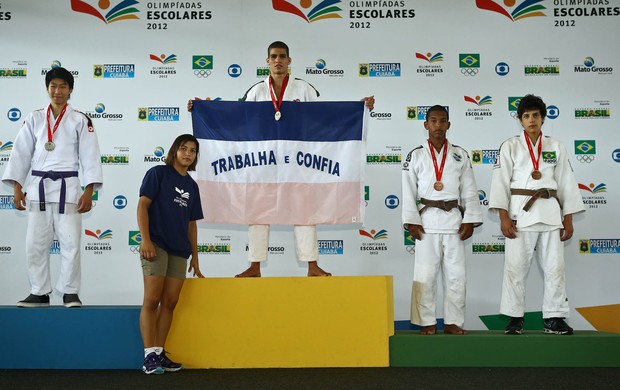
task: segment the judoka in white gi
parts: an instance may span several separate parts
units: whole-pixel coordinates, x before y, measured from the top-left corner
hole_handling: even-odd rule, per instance
[[[30,296],[17,303],[18,307],[36,307],[49,306],[49,295],[52,291],[50,272],[50,247],[56,234],[60,245],[61,265],[59,278],[54,289],[63,296],[63,304],[68,307],[80,307],[82,303],[79,298],[81,275],[80,260],[81,214],[92,210],[92,193],[102,186],[102,171],[98,141],[90,119],[85,115],[75,110],[67,103],[74,86],[73,76],[66,69],[58,67],[51,70],[46,74],[45,82],[50,99],[49,107],[29,113],[18,133],[2,181],[14,188],[14,207],[19,210],[28,209],[28,224],[26,236],[26,255],[27,271],[31,287]],[[84,191],[82,191],[78,172],[80,168]],[[25,184],[30,173],[29,184]]]
[[[544,287],[542,307],[545,333],[572,334],[574,330],[563,321],[570,313],[567,299],[563,241],[570,239],[573,234],[572,214],[584,211],[585,207],[570,165],[565,147],[557,140],[542,134],[542,127],[546,114],[546,105],[539,96],[527,95],[520,100],[517,113],[524,132],[507,140],[501,145],[498,158],[494,168],[489,203],[491,213],[499,214],[502,232],[506,238],[504,271],[500,313],[511,317],[504,333],[509,334],[523,334],[525,303],[525,283],[532,260],[536,255],[543,271]]]
[[[289,48],[284,42],[276,41],[269,45],[268,50],[267,64],[271,72],[267,79],[252,86],[246,93],[242,99],[244,101],[272,101],[274,108],[274,120],[278,120],[282,117],[279,108],[283,101],[298,101],[302,102],[315,101],[319,100],[319,94],[312,85],[303,80],[294,78],[289,75],[289,66],[292,60],[289,54]],[[318,243],[316,231],[316,225],[295,225],[294,230],[296,252],[299,260],[308,263],[308,276],[331,276],[331,273],[325,271],[318,266]],[[250,267],[235,277],[261,277],[260,263],[267,260],[270,225],[253,224],[249,226],[248,236],[249,246],[248,258],[251,263]],[[371,111],[374,107],[374,96],[362,98]],[[192,110],[192,101],[188,101],[188,111]]]
[[[474,228],[483,222],[477,187],[470,160],[466,150],[447,141],[446,133],[450,126],[448,110],[438,104],[428,110],[424,124],[429,136],[427,142],[411,151],[403,164],[402,181],[402,224],[416,240],[411,310],[411,323],[422,326],[421,334],[436,334],[436,295],[438,271],[442,268],[444,291],[444,332],[452,334],[467,334],[463,328],[464,322],[466,286],[465,251],[464,241],[472,236]]]

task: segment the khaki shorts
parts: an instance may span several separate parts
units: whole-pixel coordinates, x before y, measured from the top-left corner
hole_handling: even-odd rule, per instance
[[[186,275],[187,259],[179,256],[170,255],[163,249],[154,244],[157,253],[156,257],[149,261],[141,257],[142,268],[144,276],[155,276],[170,277],[183,280],[186,279]]]

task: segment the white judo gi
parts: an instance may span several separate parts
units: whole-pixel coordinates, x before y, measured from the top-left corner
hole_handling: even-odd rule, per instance
[[[318,260],[318,244],[316,230],[316,225],[295,225],[294,230],[295,244],[297,256],[300,261],[310,262]],[[249,226],[249,262],[255,262],[266,261],[268,252],[269,235],[270,225],[264,225],[254,224]],[[315,101],[319,100],[319,94],[312,85],[303,80],[290,77],[282,98],[283,101],[298,101],[302,102]],[[242,100],[247,101],[271,101],[270,86],[267,79],[252,86],[246,93]]]
[[[429,145],[425,144],[411,151],[403,164],[402,183],[402,221],[404,226],[411,224],[421,225],[426,233],[416,244],[411,310],[411,322],[421,326],[428,326],[436,324],[436,299],[437,277],[441,266],[443,270],[444,298],[444,322],[462,327],[464,322],[466,280],[464,244],[458,232],[462,223],[471,223],[478,227],[483,221],[478,192],[469,156],[465,150],[448,142],[436,156],[437,161],[441,161],[444,153],[448,153],[446,159],[441,181],[445,187],[440,191],[436,191],[433,186],[436,181],[435,171]],[[416,203],[422,198],[434,201],[443,201],[458,200],[459,205],[464,209],[463,215],[458,207],[448,211]]]
[[[511,219],[516,221],[517,235],[515,239],[506,239],[505,248],[505,260],[500,313],[512,317],[523,317],[525,310],[525,282],[533,257],[537,253],[544,277],[544,288],[542,309],[544,318],[568,317],[569,311],[565,275],[564,248],[560,238],[560,231],[563,227],[562,221],[564,216],[584,211],[585,207],[570,165],[566,149],[558,140],[542,135],[531,149],[538,150],[538,143],[543,141],[539,169],[543,177],[536,181],[531,177],[533,166],[524,133],[504,141],[500,148],[499,156],[494,168],[489,199],[489,210],[493,213],[499,213],[499,209],[507,210]],[[522,209],[531,197],[522,195],[511,195],[511,189],[522,189],[533,190],[544,188],[557,191],[557,197],[538,198],[527,212]]]
[[[51,151],[45,151],[44,144],[48,141],[47,110],[43,109],[32,112],[26,118],[16,137],[11,155],[2,178],[4,183],[14,187],[16,182],[20,184],[28,202],[28,225],[26,237],[26,252],[27,270],[31,286],[31,294],[42,295],[52,292],[50,273],[50,247],[56,234],[60,245],[61,259],[60,276],[56,284],[56,290],[63,294],[77,294],[80,288],[81,271],[80,264],[81,215],[77,211],[77,204],[82,193],[80,181],[76,173],[81,166],[81,176],[84,186],[92,183],[95,191],[102,187],[101,157],[97,137],[90,121],[86,116],[67,105],[66,111],[53,137],[55,148]],[[31,175],[28,185],[24,185],[31,171],[50,172],[71,172],[76,176],[63,178],[66,184],[65,207],[64,213],[60,213],[62,179],[44,179],[39,176]],[[44,180],[44,189],[45,211],[40,210],[39,182]],[[50,115],[50,127],[53,128],[57,119]]]

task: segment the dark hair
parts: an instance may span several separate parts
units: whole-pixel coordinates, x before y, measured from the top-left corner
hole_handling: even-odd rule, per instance
[[[448,120],[449,120],[449,113],[447,109],[443,106],[439,105],[435,105],[428,109],[428,110],[426,114],[426,118],[428,118],[431,112],[435,112],[435,111],[439,112],[443,112],[445,113]]]
[[[523,97],[520,101],[517,110],[517,114],[519,119],[521,119],[523,114],[527,111],[534,110],[538,110],[543,120],[546,116],[547,112],[546,105],[541,98],[532,94],[528,94]]]
[[[277,48],[282,49],[284,49],[286,52],[287,57],[289,57],[289,48],[284,42],[280,41],[276,41],[272,43],[271,43],[268,48],[268,52],[267,56],[269,59],[271,49]]]
[[[74,85],[74,78],[72,74],[66,69],[62,67],[56,67],[47,72],[45,78],[46,88],[49,87],[50,82],[54,79],[60,79],[64,81],[68,84],[70,89],[73,89]]]
[[[197,163],[199,154],[199,143],[197,139],[191,134],[182,134],[176,138],[169,150],[165,162],[166,165],[173,165],[178,151],[184,144],[191,141],[195,143],[196,147],[196,158],[192,164],[188,167],[188,171],[195,171]]]

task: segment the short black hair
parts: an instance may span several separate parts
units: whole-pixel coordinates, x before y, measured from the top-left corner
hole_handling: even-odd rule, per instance
[[[428,118],[431,112],[435,112],[435,111],[439,112],[443,112],[445,113],[448,120],[449,120],[449,113],[447,109],[444,106],[440,105],[435,105],[428,109],[428,110],[426,113],[426,118]]]
[[[74,85],[74,78],[72,74],[66,69],[62,67],[56,67],[47,72],[45,78],[46,88],[49,87],[50,82],[54,79],[60,79],[64,81],[68,84],[70,89],[73,89]]]
[[[268,52],[267,56],[269,59],[271,49],[275,48],[284,49],[286,52],[287,57],[289,57],[289,49],[288,45],[281,41],[276,41],[272,43],[271,43],[268,48]]]
[[[531,94],[526,94],[520,101],[517,110],[517,115],[520,120],[523,114],[527,111],[538,110],[543,120],[546,116],[547,112],[546,105],[542,99],[538,96]]]
[[[177,137],[170,148],[165,161],[165,165],[173,165],[178,151],[185,143],[190,142],[194,142],[196,146],[196,158],[192,164],[188,167],[188,171],[195,171],[198,160],[199,152],[199,143],[197,139],[194,135],[190,134],[182,134]]]

